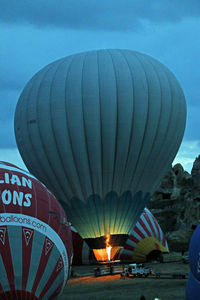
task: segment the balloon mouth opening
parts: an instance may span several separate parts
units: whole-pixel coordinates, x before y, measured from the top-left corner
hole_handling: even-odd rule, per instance
[[[121,247],[122,246],[112,246],[111,242],[111,238],[110,235],[106,235],[108,236],[105,236],[105,248],[95,249],[93,249],[94,254],[96,259],[100,262],[109,262],[113,260],[114,260],[116,253],[118,253],[118,252]]]
[[[93,249],[94,254],[97,261],[100,262],[110,262],[114,260],[115,260],[115,256],[121,248],[120,246],[111,247],[113,246],[108,246],[108,247],[100,249]]]
[[[110,235],[106,235],[98,237],[90,238],[86,238],[84,239],[85,241],[91,249],[102,249],[106,248],[110,246],[113,248],[114,247],[119,247],[120,245],[120,248],[124,246],[127,239],[128,239],[129,235],[127,234],[112,234]]]

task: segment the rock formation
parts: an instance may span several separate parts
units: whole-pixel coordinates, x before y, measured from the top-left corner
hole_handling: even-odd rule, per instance
[[[200,222],[200,154],[195,160],[190,174],[184,170],[181,164],[177,164],[166,174],[157,190],[154,194],[151,201],[149,202],[148,207],[151,211],[158,221],[167,239],[170,251],[182,251],[180,252],[188,251],[189,242],[193,232],[196,227]]]

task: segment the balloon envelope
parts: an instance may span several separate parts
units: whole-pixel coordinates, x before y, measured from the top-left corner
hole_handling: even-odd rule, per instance
[[[72,248],[71,231],[67,221],[66,216],[61,206],[51,192],[31,174],[16,167],[8,163],[0,162],[0,199],[1,203],[0,210],[0,252],[1,256],[0,271],[0,299],[53,299],[60,294],[67,281],[72,255]]]
[[[198,225],[198,226],[195,230],[190,241],[189,250],[189,262],[191,271],[194,277],[196,277],[196,279],[200,280],[200,225]]]
[[[168,245],[163,232],[154,216],[152,214],[147,208],[145,208],[129,237],[124,246],[124,249],[122,250],[119,258],[123,260],[132,260],[136,262],[144,262],[149,259],[159,257],[162,252],[169,252]]]
[[[187,281],[186,290],[186,300],[199,300],[200,296],[200,282],[191,274],[193,273],[190,273]]]
[[[65,209],[72,224],[92,248],[98,248],[105,247],[105,236],[109,236],[111,245],[123,245],[142,212],[150,196],[173,161],[181,142],[184,133],[186,113],[185,99],[181,87],[172,73],[163,65],[151,57],[137,52],[126,50],[101,50],[82,53],[66,57],[52,63],[41,70],[28,82],[21,95],[16,108],[15,119],[15,134],[20,153],[28,169],[52,191]]]
[[[73,249],[73,258],[72,265],[85,265],[95,263],[97,263],[93,252],[92,249],[90,249],[86,242],[83,240],[77,231],[72,225],[71,228],[72,233]]]

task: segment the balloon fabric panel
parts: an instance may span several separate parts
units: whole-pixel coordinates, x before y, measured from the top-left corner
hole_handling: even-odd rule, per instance
[[[28,169],[44,183],[54,193],[69,215],[69,219],[87,242],[98,248],[105,246],[105,236],[110,235],[114,243],[122,244],[128,236],[136,223],[146,204],[175,157],[181,142],[185,127],[186,109],[184,96],[180,86],[173,74],[163,65],[151,57],[137,52],[126,50],[111,49],[86,52],[63,58],[45,67],[30,80],[21,95],[16,109],[15,120],[15,133],[18,147]],[[97,239],[96,243],[91,239]]]

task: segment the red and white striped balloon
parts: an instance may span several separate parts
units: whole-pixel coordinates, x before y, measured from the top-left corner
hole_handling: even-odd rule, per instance
[[[1,256],[0,265],[0,299],[4,300],[13,299],[32,299],[55,299],[57,295],[61,293],[67,281],[69,273],[72,256],[72,242],[71,231],[64,211],[52,193],[41,183],[37,179],[27,172],[9,163],[0,162],[0,252]]]
[[[156,250],[162,252],[167,252],[169,251],[167,242],[165,238],[164,234],[157,221],[150,211],[146,208],[145,208],[139,220],[136,224],[127,241],[120,255],[120,259],[125,260],[132,260],[141,262],[146,260],[146,258],[150,252]]]
[[[93,251],[82,238],[77,231],[72,225],[71,227],[72,234],[73,248],[73,259],[72,263],[73,265],[77,265],[88,264],[97,262],[94,255]]]

